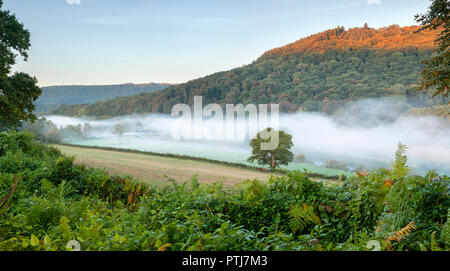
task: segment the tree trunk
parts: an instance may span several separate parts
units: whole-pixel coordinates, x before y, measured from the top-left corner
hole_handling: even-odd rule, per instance
[[[271,166],[273,170],[276,166],[274,155],[273,151],[272,153],[271,151],[272,164],[271,165]]]

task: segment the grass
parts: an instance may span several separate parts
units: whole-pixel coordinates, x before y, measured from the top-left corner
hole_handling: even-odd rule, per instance
[[[131,176],[147,183],[158,185],[167,184],[168,178],[172,178],[182,182],[190,179],[195,174],[197,174],[200,182],[205,183],[223,182],[227,186],[231,186],[243,181],[257,179],[265,181],[273,174],[283,174],[280,171],[276,173],[262,171],[256,167],[254,167],[243,164],[220,161],[197,157],[191,157],[183,155],[154,153],[135,150],[113,148],[64,144],[57,144],[53,145],[67,155],[76,157],[75,162],[79,164],[84,164],[88,166],[102,168],[106,170],[111,174],[123,176]],[[340,176],[347,177],[354,173],[338,170],[330,169],[310,164],[302,163],[292,163],[288,169],[293,170],[298,169],[302,170],[306,169],[309,176],[315,180],[324,182],[328,184],[334,183]]]
[[[126,149],[120,148],[99,146],[81,145],[65,143],[58,143],[58,145],[69,146],[88,149],[108,150],[116,152],[143,154],[162,157],[174,158],[186,160],[191,160],[207,162],[222,165],[231,166],[231,167],[255,170],[259,172],[261,167],[254,166],[247,164],[223,161],[200,157],[184,155],[167,153],[159,153],[155,152],[143,151],[132,149]],[[307,171],[309,176],[313,178],[330,179],[338,179],[342,176],[345,177],[349,177],[354,175],[353,172],[335,169],[328,168],[314,164],[306,163],[292,162],[284,169],[291,170],[296,170]]]
[[[204,161],[192,160],[134,152],[129,152],[96,148],[89,148],[76,146],[62,145],[51,145],[61,150],[65,154],[71,156],[75,156],[75,163],[84,164],[90,167],[96,167],[105,169],[112,175],[131,176],[144,182],[159,185],[167,183],[168,177],[181,181],[188,181],[194,174],[198,174],[199,181],[203,183],[212,183],[222,181],[224,185],[231,186],[248,179],[257,179],[265,181],[270,177],[271,173],[259,171],[250,168],[240,167]]]

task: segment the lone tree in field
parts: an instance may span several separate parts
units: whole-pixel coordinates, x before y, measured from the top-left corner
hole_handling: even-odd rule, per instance
[[[83,127],[83,135],[86,136],[90,133],[91,133],[93,129],[91,125],[89,123],[85,123]]]
[[[257,134],[257,136],[251,140],[250,145],[252,148],[252,155],[246,160],[252,163],[256,160],[259,165],[269,165],[272,170],[281,165],[287,165],[293,161],[294,157],[293,153],[289,150],[293,147],[292,136],[288,134],[283,131],[279,131],[279,143],[277,147],[273,150],[262,150],[261,147],[262,143],[268,143],[272,139],[262,139],[261,135],[262,131]],[[273,128],[268,128],[263,131],[272,132]]]
[[[449,49],[450,41],[450,0],[432,0],[432,2],[427,13],[418,15],[417,14],[415,20],[423,26],[418,31],[433,29],[433,30],[442,29],[437,40],[435,42],[438,46],[436,56],[424,62],[426,66],[422,72],[422,82],[420,87],[422,90],[432,87],[436,87],[436,90],[433,96],[439,95],[443,95],[444,97],[448,97],[450,81],[450,47]]]
[[[113,132],[113,134],[117,135],[119,137],[119,141],[120,140],[125,131],[123,127],[119,124],[117,124],[114,129]]]
[[[30,46],[30,34],[17,19],[17,18],[8,11],[1,10],[3,4],[3,0],[0,0],[0,130],[5,129],[18,127],[21,121],[32,121],[36,120],[36,116],[32,113],[35,108],[33,102],[38,98],[41,93],[41,89],[37,86],[37,82],[36,78],[32,77],[25,73],[15,73],[10,76],[11,68],[16,62],[16,53],[20,54],[26,61],[28,56],[27,52]]]

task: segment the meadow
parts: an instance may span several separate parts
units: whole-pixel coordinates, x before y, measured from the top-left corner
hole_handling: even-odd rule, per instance
[[[185,181],[190,180],[193,175],[197,174],[199,182],[204,183],[213,183],[219,181],[223,182],[226,186],[233,186],[248,179],[258,179],[263,181],[267,181],[271,174],[267,172],[259,171],[255,169],[228,165],[203,161],[198,161],[190,159],[184,159],[161,155],[154,155],[142,153],[135,153],[124,150],[120,151],[112,149],[108,149],[80,147],[64,145],[52,145],[66,155],[75,157],[74,163],[78,164],[82,164],[94,167],[106,169],[109,173],[124,176],[132,176],[148,184],[161,185],[167,184],[168,177],[181,181]]]

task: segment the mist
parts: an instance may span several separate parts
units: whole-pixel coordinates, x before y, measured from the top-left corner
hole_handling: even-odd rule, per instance
[[[422,174],[429,170],[437,169],[439,173],[450,174],[450,126],[448,120],[431,116],[414,117],[405,115],[406,109],[403,104],[391,99],[366,99],[342,109],[332,116],[320,113],[300,112],[293,114],[280,114],[279,128],[293,136],[293,155],[304,154],[309,162],[322,166],[326,160],[337,160],[346,162],[351,170],[361,165],[368,169],[376,167],[387,167],[393,159],[399,141],[407,146],[408,165],[414,169],[414,173]],[[65,138],[66,142],[79,145],[112,147],[162,153],[179,154],[232,162],[245,163],[251,152],[248,142],[256,135],[250,131],[244,139],[226,140],[219,137],[212,139],[205,138],[176,140],[172,136],[172,126],[181,119],[159,114],[148,114],[144,115],[130,115],[104,120],[97,120],[86,118],[76,118],[52,115],[44,117],[60,127],[63,127],[89,124],[90,128],[84,138]],[[120,137],[113,132],[118,123],[125,131]],[[207,121],[215,127],[220,124],[211,119]],[[297,164],[293,163],[288,168],[295,169]],[[249,119],[246,124],[257,121]],[[259,131],[267,127],[258,127]]]

